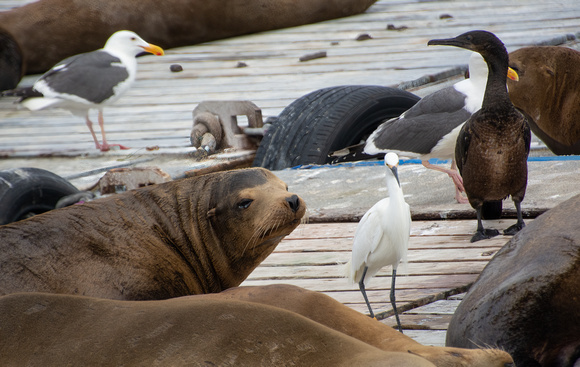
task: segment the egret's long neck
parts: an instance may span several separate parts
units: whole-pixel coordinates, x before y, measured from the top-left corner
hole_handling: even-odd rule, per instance
[[[386,178],[387,188],[389,193],[390,201],[392,202],[396,202],[394,201],[400,202],[404,201],[403,193],[401,187],[400,187],[398,182],[393,173],[389,171],[390,172],[387,172]]]

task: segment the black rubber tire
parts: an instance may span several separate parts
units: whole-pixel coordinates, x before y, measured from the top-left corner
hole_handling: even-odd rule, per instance
[[[278,170],[299,165],[330,163],[329,153],[357,144],[365,139],[385,120],[399,115],[414,105],[420,98],[413,94],[399,89],[380,86],[338,86],[317,90],[298,99],[284,109],[265,134],[257,150],[253,165],[274,170]]]
[[[0,171],[0,225],[9,223],[28,218],[28,217],[46,212],[55,208],[56,204],[62,197],[80,192],[79,190],[65,179],[49,171],[36,168],[16,168],[7,170]]]

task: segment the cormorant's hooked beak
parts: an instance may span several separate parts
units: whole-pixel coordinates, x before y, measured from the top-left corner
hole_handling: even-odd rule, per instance
[[[465,41],[464,39],[460,39],[456,37],[457,38],[437,39],[429,40],[428,42],[428,46],[435,45],[441,45],[452,46],[473,50],[473,44]]]

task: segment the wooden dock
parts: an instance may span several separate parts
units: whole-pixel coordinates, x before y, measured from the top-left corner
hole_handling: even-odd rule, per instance
[[[192,120],[192,110],[203,100],[250,100],[263,109],[264,116],[275,116],[294,100],[314,90],[330,86],[359,84],[368,85],[400,86],[407,89],[449,75],[460,74],[460,67],[466,65],[471,52],[453,47],[427,47],[428,39],[452,37],[469,30],[484,29],[496,33],[510,50],[539,43],[562,44],[578,38],[580,11],[577,0],[550,1],[532,0],[469,0],[459,1],[379,0],[363,14],[324,22],[167,50],[166,57],[147,56],[140,58],[136,84],[126,95],[104,111],[109,140],[136,148],[115,154],[130,156],[147,147],[159,147],[155,154],[173,153],[175,149],[188,149]],[[13,98],[0,98],[0,157],[19,157],[104,155],[96,150],[83,120],[59,110],[35,111],[17,110]],[[30,0],[0,0],[0,11],[30,2]],[[300,56],[325,51],[326,57],[300,62]],[[181,64],[184,71],[176,73],[169,71],[172,64]],[[38,76],[28,76],[22,85],[31,85]],[[356,40],[362,33],[371,37],[365,40]],[[238,62],[244,62],[247,67],[237,67]],[[399,30],[388,30],[388,24]]]
[[[401,320],[406,334],[428,345],[444,345],[445,330],[453,312],[459,301],[456,296],[466,291],[495,253],[508,241],[509,237],[502,236],[474,243],[469,242],[476,225],[475,220],[454,220],[450,221],[414,221],[412,225],[407,264],[399,267],[396,286],[397,308],[402,315]],[[301,225],[281,242],[276,249],[250,276],[242,285],[248,286],[280,283],[289,284],[324,293],[360,312],[368,314],[368,309],[356,284],[351,284],[344,276],[344,265],[350,257],[353,236],[358,223],[320,223]],[[389,299],[391,268],[385,267],[367,285],[367,294],[377,318],[390,325],[395,323]],[[488,223],[491,228],[506,229],[514,220],[495,220]]]
[[[427,47],[428,39],[451,37],[472,29],[484,29],[495,33],[503,40],[509,51],[535,44],[564,44],[578,49],[580,10],[577,0],[546,1],[542,0],[466,0],[462,1],[378,0],[366,13],[346,18],[168,50],[165,57],[146,56],[140,59],[136,85],[114,105],[104,110],[109,141],[132,146],[130,151],[97,152],[83,120],[64,111],[52,110],[33,112],[16,108],[11,98],[0,98],[0,158],[0,169],[24,166],[47,168],[63,176],[74,177],[80,171],[109,168],[120,163],[136,162],[145,155],[165,155],[165,160],[149,162],[165,170],[177,159],[190,169],[195,162],[183,154],[191,151],[189,140],[193,109],[203,100],[250,100],[262,108],[264,117],[277,115],[294,100],[314,90],[326,87],[351,84],[396,86],[423,95],[430,89],[417,90],[416,86],[460,74],[469,57],[469,51],[451,47]],[[406,334],[425,344],[443,346],[446,327],[460,296],[476,278],[493,255],[509,239],[503,236],[471,244],[469,240],[475,228],[475,221],[421,221],[413,223],[407,269],[400,268],[397,283],[398,310],[404,311],[402,318]],[[343,278],[343,265],[349,258],[356,223],[318,223],[302,225],[283,241],[271,256],[253,272],[243,285],[289,283],[325,293],[358,311],[366,313],[367,309],[358,288]],[[390,269],[386,268],[368,284],[368,293],[374,309],[383,322],[393,325],[392,312],[389,302]],[[32,0],[0,0],[0,10],[4,11]],[[326,51],[326,57],[301,62],[299,57],[321,51]],[[510,220],[492,222],[491,226],[501,230],[514,222]],[[182,64],[183,71],[175,74],[170,71],[170,64]],[[38,76],[27,76],[21,85],[31,85]],[[371,37],[363,41],[356,40],[361,33]],[[145,147],[158,147],[153,152],[146,152]],[[55,156],[66,156],[61,160],[49,160]],[[244,62],[247,67],[237,67],[238,62]],[[389,24],[400,30],[387,29]]]

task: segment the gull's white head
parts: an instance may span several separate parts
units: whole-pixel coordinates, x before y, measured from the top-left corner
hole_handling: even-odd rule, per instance
[[[159,56],[163,55],[164,51],[158,46],[148,43],[135,33],[131,31],[123,30],[114,33],[107,41],[104,47],[104,50],[121,52],[135,56],[139,55],[140,53],[147,52]]]

